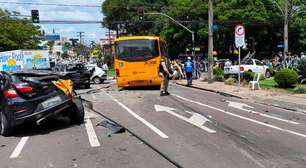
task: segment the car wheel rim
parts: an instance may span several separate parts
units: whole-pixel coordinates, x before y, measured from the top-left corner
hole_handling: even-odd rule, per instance
[[[97,78],[95,78],[94,81],[96,84],[101,82],[100,81],[98,78]]]

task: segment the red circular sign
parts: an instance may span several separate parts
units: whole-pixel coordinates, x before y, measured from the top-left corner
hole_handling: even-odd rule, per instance
[[[243,25],[237,25],[235,28],[235,35],[239,37],[246,35],[245,34],[245,29]]]

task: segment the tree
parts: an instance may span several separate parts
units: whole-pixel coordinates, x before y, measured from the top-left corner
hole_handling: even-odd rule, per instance
[[[164,17],[145,15],[145,20],[141,22],[138,18],[137,9],[144,8],[146,12],[163,12],[178,20],[196,33],[196,46],[204,47],[207,52],[208,26],[208,8],[207,1],[199,0],[159,0],[155,1],[149,0],[131,0],[127,1],[119,0],[105,0],[102,6],[102,11],[105,16],[103,25],[112,30],[118,30],[127,34],[138,35],[159,35],[167,41],[171,57],[185,52],[186,47],[191,46],[190,34]],[[238,24],[243,24],[246,28],[247,50],[242,56],[249,51],[256,51],[256,58],[271,56],[273,52],[276,52],[283,49],[277,47],[278,44],[283,41],[283,18],[282,14],[274,2],[277,1],[282,8],[283,0],[214,0],[214,48],[221,57],[237,59],[236,55],[233,54],[235,49],[234,44],[234,27]],[[291,0],[289,12],[290,13],[289,26],[289,46],[292,51],[301,51],[305,49],[306,41],[306,29],[305,8],[306,0]]]
[[[9,50],[22,49],[37,49],[40,41],[41,32],[39,27],[32,24],[29,20],[25,19],[21,19],[13,18],[9,16],[5,17],[0,18],[0,45],[3,49],[5,51]],[[0,9],[0,16],[11,15],[11,13],[7,11],[4,11]]]

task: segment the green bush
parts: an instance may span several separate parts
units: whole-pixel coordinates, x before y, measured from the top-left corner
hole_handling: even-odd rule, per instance
[[[214,68],[213,70],[213,74],[216,76],[224,76],[224,72],[223,69],[222,69],[218,67],[219,68]]]
[[[267,69],[270,73],[270,77],[273,77],[275,74],[275,72],[273,68],[271,67],[270,67]]]
[[[218,81],[223,82],[224,80],[224,76],[222,75],[215,75],[214,77],[214,81]]]
[[[306,92],[306,85],[300,85],[296,86],[293,90],[294,93],[301,94],[305,94]]]
[[[248,82],[253,80],[254,78],[255,73],[253,72],[247,71],[243,73],[243,77],[242,75],[244,81]]]
[[[287,88],[292,87],[292,85],[296,84],[298,80],[298,76],[297,72],[291,69],[283,69],[281,70],[275,74],[275,80],[277,83],[279,87],[283,88]]]
[[[299,80],[300,78],[301,83],[306,82],[306,59],[301,59],[298,64],[297,69],[299,76]]]
[[[204,77],[203,79],[202,77],[202,81],[207,82],[208,81],[208,77]]]
[[[238,82],[237,81],[235,78],[231,77],[227,79],[223,82],[227,85],[234,85]]]

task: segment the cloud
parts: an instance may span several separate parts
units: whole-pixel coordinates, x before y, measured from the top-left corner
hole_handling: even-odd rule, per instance
[[[91,33],[87,35],[89,36],[87,37],[92,38],[97,38],[97,37],[96,33]]]
[[[30,15],[31,10],[35,9],[39,10],[40,20],[52,20],[85,21],[100,21],[104,18],[100,7],[94,8],[90,7],[90,8],[85,7],[65,6],[51,6],[33,5],[11,4],[1,4],[1,7],[10,11],[15,11],[19,12],[23,15]],[[103,36],[105,31],[101,28],[99,28],[101,24],[93,25],[95,24],[88,25],[84,24],[78,25],[74,25],[68,24],[70,25],[52,24],[40,24],[41,29],[45,30],[46,34],[50,34],[55,28],[55,32],[59,34],[63,37],[76,37],[76,32],[85,32],[85,38],[92,40],[99,40],[99,37]],[[83,5],[95,5],[99,6],[105,1],[103,0],[44,0],[10,0],[13,2],[37,3],[46,4],[60,4]]]

